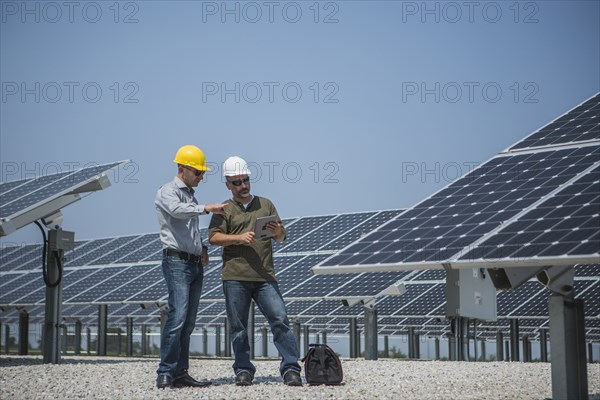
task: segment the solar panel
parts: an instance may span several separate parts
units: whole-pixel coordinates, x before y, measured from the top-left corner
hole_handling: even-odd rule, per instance
[[[564,188],[544,202],[472,249],[460,258],[464,260],[481,259],[493,260],[528,257],[545,257],[565,255],[584,255],[600,253],[600,166],[593,169],[569,185],[565,185]]]
[[[41,274],[37,273],[25,274],[20,278],[12,281],[3,287],[2,288],[2,293],[0,296],[0,305],[12,305],[17,300],[30,292],[36,288],[43,286],[43,280]]]
[[[148,265],[135,265],[137,266],[113,268],[108,279],[94,286],[92,286],[81,291],[80,294],[69,299],[69,303],[89,303],[93,302],[116,289],[128,284],[140,275],[148,271]]]
[[[99,260],[104,259],[111,262],[113,259],[110,255],[116,253],[117,249],[130,243],[137,237],[133,236],[116,237],[106,242],[102,245],[88,251],[85,254],[73,261],[80,265],[100,265],[105,264]]]
[[[149,302],[154,302],[166,299],[168,291],[166,284],[162,276],[162,269],[159,268],[161,272],[160,273],[160,279],[159,279],[143,290],[124,300],[130,302],[142,303]]]
[[[345,311],[350,308],[346,307],[343,307],[340,301],[326,300],[321,300],[311,305],[304,310],[299,312],[300,315],[307,316],[321,316],[334,315],[337,310],[343,309],[343,314],[355,316],[359,314],[362,310],[358,312],[353,312]]]
[[[86,242],[81,243],[77,242],[74,250],[65,254],[65,267],[73,266],[78,265],[84,265],[84,260],[90,260],[89,253],[98,251],[98,249],[110,242],[116,239],[114,238],[106,238],[102,239],[91,240]]]
[[[104,255],[92,261],[93,264],[109,264],[119,262],[123,258],[125,258],[136,252],[140,247],[144,247],[154,235],[141,235],[139,236],[127,236],[120,242],[111,242],[111,249],[106,249]]]
[[[16,305],[32,305],[41,303],[45,298],[45,285],[39,278],[43,277],[39,271],[29,275],[31,280],[28,284],[24,285],[11,294],[12,299],[9,304]],[[63,271],[63,279],[66,279],[74,271]]]
[[[134,298],[135,295],[143,291],[163,278],[162,269],[160,265],[151,265],[145,265],[139,275],[127,283],[99,297],[95,301],[99,303],[107,302],[106,303],[120,302]]]
[[[225,302],[214,302],[216,303],[203,304],[201,303],[198,309],[198,314],[204,316],[217,316],[221,315],[225,313]]]
[[[77,170],[42,176],[19,181],[5,183],[0,186],[0,234],[5,235],[40,218],[44,217],[75,201],[80,200],[79,193],[103,189],[110,184],[104,173],[126,161],[121,161],[97,166],[93,166]]]
[[[318,249],[320,250],[339,250],[356,240],[372,231],[372,230],[388,221],[405,210],[389,210],[387,211],[381,211],[369,218],[365,220],[349,231],[331,241],[323,246]]]
[[[79,295],[82,290],[87,290],[91,287],[96,286],[106,279],[110,278],[117,270],[113,268],[100,267],[96,268],[75,271],[84,273],[84,277],[71,285],[65,285],[63,292],[63,303],[69,303],[69,300]]]
[[[216,260],[212,259],[214,260],[209,260],[209,265],[205,269],[203,278],[202,291],[202,299],[223,299],[223,293],[221,281],[221,275],[222,263],[220,260]]]
[[[600,154],[600,140],[578,142],[581,137],[568,130],[562,140],[544,148],[512,150],[498,155],[487,162],[316,266],[312,270],[317,274],[387,271],[406,269],[460,267],[489,267],[492,260],[495,267],[510,266],[531,266],[530,260],[536,258],[553,265],[572,265],[600,260],[600,243],[598,210]],[[597,124],[598,96],[572,111],[580,124],[590,120]],[[567,114],[563,120],[572,118]],[[497,260],[506,260],[504,265]]]
[[[544,146],[578,142],[600,139],[600,94],[597,94],[581,104],[542,128],[527,137],[509,149],[514,150],[526,148],[532,148]]]
[[[326,223],[320,226],[316,229],[304,235],[304,236],[284,247],[279,251],[284,252],[297,252],[312,251],[319,248],[344,233],[350,230],[374,214],[375,213],[356,213],[352,214],[342,214],[334,217]]]
[[[311,256],[297,257],[276,257],[276,271],[280,292],[287,298],[297,297],[290,292],[294,287],[303,286],[311,288],[313,287],[308,281],[310,280],[309,269],[319,261],[324,259],[327,255],[309,255]],[[278,264],[279,264],[280,271],[277,270]]]
[[[319,216],[303,217],[286,227],[286,240],[283,242],[273,242],[273,251],[276,252],[282,251],[283,248],[289,245],[293,242],[301,238],[309,232],[311,231],[335,217],[334,215],[330,215],[326,216]]]
[[[18,248],[17,250],[13,250],[9,253],[3,254],[2,258],[2,262],[0,266],[0,271],[10,271],[14,270],[22,265],[27,263],[36,257],[41,254],[42,251],[39,245],[27,245],[25,246],[13,246]]]

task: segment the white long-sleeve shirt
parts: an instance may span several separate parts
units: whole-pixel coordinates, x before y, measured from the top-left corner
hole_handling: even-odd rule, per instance
[[[194,195],[194,190],[190,188],[182,181],[177,176],[174,179],[161,187],[157,192],[155,202],[159,225],[160,225],[160,239],[164,248],[174,249],[196,255],[201,255],[203,243],[200,233],[198,216],[206,213],[203,204],[199,204]]]

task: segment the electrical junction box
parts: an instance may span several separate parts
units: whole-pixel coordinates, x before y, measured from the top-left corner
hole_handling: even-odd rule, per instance
[[[446,279],[446,317],[461,317],[489,321],[496,321],[497,317],[497,312],[496,289],[487,270],[483,268],[468,269],[447,270]]]
[[[65,251],[69,251],[74,249],[75,243],[74,232],[66,231],[61,230],[63,229],[52,229],[48,231],[48,242],[50,251],[60,250]]]

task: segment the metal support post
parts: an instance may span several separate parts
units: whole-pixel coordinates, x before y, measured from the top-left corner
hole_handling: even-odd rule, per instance
[[[67,340],[68,330],[66,325],[64,323],[62,326],[61,345],[61,351],[62,355],[66,355],[67,353]]]
[[[117,355],[121,355],[122,347],[122,336],[121,329],[119,326],[117,333]]]
[[[510,358],[510,341],[506,340],[508,341],[505,341],[505,350],[504,354],[505,354],[504,360],[507,361],[511,361]]]
[[[364,315],[365,347],[365,360],[378,360],[378,349],[377,326],[377,309],[369,307],[364,307]]]
[[[407,333],[408,341],[407,339],[408,349],[408,359],[413,359],[414,357],[414,349],[413,345],[414,341],[413,339],[414,331],[414,327],[408,327]]]
[[[485,340],[481,340],[480,342],[481,348],[481,353],[480,360],[485,362],[487,358],[486,351],[486,342]]]
[[[389,337],[390,336],[386,335],[384,337],[384,344],[383,357],[385,358],[389,358]]]
[[[413,343],[414,349],[414,353],[415,359],[420,359],[420,334],[416,331],[415,331],[413,336],[414,344]]]
[[[224,318],[223,327],[224,325],[224,356],[227,357],[231,357],[231,336],[230,329],[227,318]]]
[[[221,357],[221,325],[216,325],[215,328],[215,353],[216,357]],[[252,353],[252,358],[254,358],[253,355]]]
[[[448,334],[448,346],[449,360],[452,361],[457,361],[457,352],[456,339],[455,335],[450,334],[449,336]]]
[[[5,354],[9,354],[10,342],[10,326],[8,325],[6,325],[5,332],[5,347],[4,345]]]
[[[357,352],[357,347],[356,343],[358,339],[357,336],[357,321],[356,317],[352,317],[349,321],[349,350],[350,358],[356,358],[358,357]]]
[[[499,361],[504,361],[504,356],[503,349],[504,351],[503,345],[504,341],[503,340],[503,335],[501,331],[502,330],[498,330],[496,334],[496,360]]]
[[[208,354],[208,329],[205,327],[203,327],[202,330],[203,334],[202,341],[202,354],[205,356],[209,355]]]
[[[526,362],[531,362],[531,343],[528,335],[523,335],[522,339],[523,351],[523,361]]]
[[[462,318],[463,325],[462,328],[463,348],[462,346],[463,354],[463,360],[466,361],[470,361],[470,326],[469,319],[467,318]]]
[[[547,345],[548,337],[548,333],[547,329],[541,329],[540,332],[540,353],[541,361],[544,362],[548,362],[548,349]]]
[[[322,331],[322,343],[326,345],[327,345],[327,333],[326,331]]]
[[[127,317],[126,322],[126,355],[128,356],[132,356],[133,354],[133,318],[131,317]]]
[[[455,355],[457,361],[469,361],[468,342],[468,319],[461,317],[456,317],[454,321],[455,321],[455,344],[456,350]]]
[[[310,342],[310,336],[309,338],[310,333],[310,329],[308,325],[304,325],[303,328],[303,339],[304,349],[304,353],[305,355],[308,351]]]
[[[21,355],[27,355],[28,353],[29,324],[29,313],[24,309],[19,312],[19,331],[18,354]]]
[[[474,346],[474,361],[477,361],[479,358],[477,342],[477,322],[475,321],[473,321],[473,337],[472,335]],[[468,343],[469,348],[470,350],[470,347]]]
[[[517,319],[509,319],[510,327],[510,346],[511,350],[510,355],[510,361],[520,361],[519,348],[519,324]]]
[[[142,323],[141,328],[141,355],[144,356],[147,354],[147,346],[148,348],[147,340],[148,342],[147,335],[147,325]]]
[[[107,325],[108,309],[108,305],[99,305],[98,308],[97,343],[97,356],[107,356]]]
[[[435,337],[434,342],[435,358],[433,359],[438,360],[440,360],[441,356],[440,355],[440,339],[439,337]]]
[[[263,326],[261,329],[262,335],[262,356],[264,357],[268,357],[268,331],[267,327]]]
[[[75,326],[74,347],[74,354],[76,355],[80,355],[81,353],[81,348],[82,324],[80,320],[76,320],[78,321],[75,321]]]
[[[552,295],[549,299],[549,319],[550,323],[551,349],[552,397],[558,399],[568,398],[573,399],[577,398],[582,399],[588,397],[587,367],[585,349],[584,310],[584,300],[567,298],[561,295]]]
[[[298,351],[299,354],[302,354],[301,351],[300,345],[301,341],[301,325],[297,317],[293,321],[292,325],[293,333],[295,338],[296,344]]]
[[[72,249],[75,241],[73,232],[63,231],[60,228],[48,230],[46,261],[46,277],[51,286],[46,286],[45,294],[44,340],[42,345],[43,359],[43,363],[49,363],[58,364],[60,361],[60,329],[62,318],[62,267],[64,260],[64,251]]]
[[[588,363],[593,363],[593,346],[592,342],[588,342],[588,359]]]
[[[86,327],[86,335],[87,355],[90,355],[91,353],[91,329],[88,327]]]

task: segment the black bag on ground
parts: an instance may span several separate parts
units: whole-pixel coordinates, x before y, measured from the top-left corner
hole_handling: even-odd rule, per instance
[[[343,380],[343,372],[340,358],[337,355],[329,346],[322,344],[309,344],[309,349],[302,361],[304,362],[304,371],[307,384],[316,385],[322,384],[329,385],[339,385]]]

